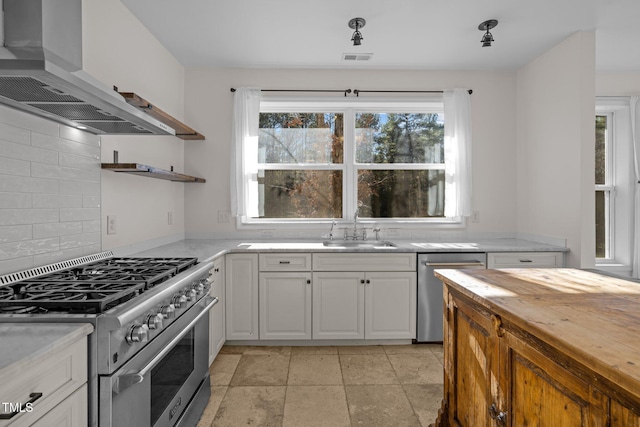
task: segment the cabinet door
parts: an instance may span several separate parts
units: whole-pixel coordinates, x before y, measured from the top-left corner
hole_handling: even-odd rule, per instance
[[[258,340],[258,254],[227,254],[225,262],[225,294],[226,302],[225,307],[226,313],[226,340]]]
[[[507,330],[501,339],[500,362],[502,371],[500,375],[500,389],[505,391],[505,403],[501,408],[507,411],[507,425],[516,426],[538,425],[543,426],[578,426],[582,427],[606,425],[607,398],[571,372],[572,362],[547,347],[539,350],[534,347],[536,341],[528,338],[520,339]]]
[[[640,416],[629,409],[615,400],[611,400],[610,409],[610,427],[636,427],[640,426]]]
[[[416,337],[416,308],[417,300],[416,273],[408,272],[366,272],[365,277],[365,339],[412,339]]]
[[[311,339],[311,273],[260,273],[259,280],[259,297],[260,339]]]
[[[364,339],[364,292],[365,282],[363,273],[349,272],[322,272],[313,274],[313,339]]]
[[[88,407],[87,386],[85,382],[81,387],[37,421],[30,426],[33,427],[47,427],[56,426],[79,427],[88,426]]]
[[[209,317],[210,321],[209,330],[210,337],[209,346],[209,364],[211,364],[224,344],[226,335],[225,320],[225,288],[224,283],[225,279],[224,268],[224,257],[214,260],[214,266],[211,272],[212,275],[210,279],[212,283],[210,290],[210,295],[218,298],[219,302],[210,310]]]
[[[449,425],[457,425],[463,427],[487,427],[495,425],[489,415],[489,409],[493,403],[492,391],[497,389],[498,345],[489,314],[474,306],[469,305],[450,294],[448,296],[445,343],[445,395],[448,406]]]

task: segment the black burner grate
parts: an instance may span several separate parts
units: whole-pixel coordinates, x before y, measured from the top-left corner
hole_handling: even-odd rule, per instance
[[[40,310],[87,314],[100,313],[129,300],[196,264],[198,258],[110,258],[88,264],[82,265],[0,287],[0,313],[27,313]]]

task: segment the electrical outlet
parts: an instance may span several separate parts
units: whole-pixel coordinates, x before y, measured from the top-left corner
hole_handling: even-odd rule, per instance
[[[480,220],[479,211],[476,210],[472,212],[472,215],[471,222],[475,223],[479,223]]]
[[[107,234],[110,235],[115,235],[116,233],[116,227],[117,225],[116,216],[110,215],[108,216],[107,217]]]
[[[169,210],[167,217],[167,221],[168,225],[172,225],[173,223],[173,213],[170,211]]]
[[[224,210],[219,210],[218,213],[218,223],[229,223],[231,220],[231,216],[230,211]]]

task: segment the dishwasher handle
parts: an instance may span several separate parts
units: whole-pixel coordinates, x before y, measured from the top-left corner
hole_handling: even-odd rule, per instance
[[[426,267],[435,268],[485,268],[485,263],[481,261],[470,261],[448,262],[433,262],[427,261],[424,263]]]

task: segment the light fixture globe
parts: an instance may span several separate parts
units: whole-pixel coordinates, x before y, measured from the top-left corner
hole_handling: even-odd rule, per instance
[[[358,17],[351,19],[348,23],[349,28],[356,29],[352,36],[351,40],[354,46],[360,46],[363,39],[363,37],[359,30],[359,29],[364,27],[366,24],[366,19]]]
[[[499,21],[493,19],[482,22],[477,28],[482,31],[486,31],[481,40],[482,47],[490,47],[494,39],[492,35],[489,30],[497,26]]]

